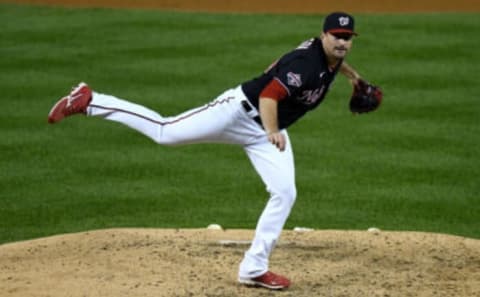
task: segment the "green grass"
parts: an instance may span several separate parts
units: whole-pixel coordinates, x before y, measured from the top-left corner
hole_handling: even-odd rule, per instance
[[[240,147],[225,145],[197,145],[173,148],[159,146],[139,134],[115,123],[78,116],[53,126],[46,124],[46,116],[52,104],[79,81],[87,81],[94,89],[140,103],[169,116],[207,102],[226,89],[257,75],[275,59],[307,38],[318,35],[323,16],[313,15],[298,16],[183,13],[135,10],[75,9],[0,4],[0,58],[0,124],[0,242],[9,242],[54,234],[112,227],[204,227],[213,221],[229,228],[253,228],[268,198],[263,185]],[[358,15],[357,26],[360,34],[348,59],[364,77],[384,87],[385,100],[379,111],[365,116],[352,116],[346,108],[351,89],[345,78],[339,77],[325,102],[289,130],[295,151],[298,193],[298,199],[286,227],[305,226],[321,229],[365,229],[372,226],[390,230],[432,231],[480,238],[479,84],[477,78],[480,42],[472,33],[480,30],[479,14],[391,15]]]

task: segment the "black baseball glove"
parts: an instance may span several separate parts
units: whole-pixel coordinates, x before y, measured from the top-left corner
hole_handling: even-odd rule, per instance
[[[373,85],[366,81],[359,78],[357,82],[354,86],[353,93],[350,100],[349,105],[350,111],[353,113],[358,113],[358,114],[371,112],[378,108],[381,103],[383,96],[381,89],[377,86]]]

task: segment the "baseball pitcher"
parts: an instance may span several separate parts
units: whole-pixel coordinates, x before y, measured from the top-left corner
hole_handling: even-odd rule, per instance
[[[291,285],[289,278],[274,273],[269,270],[269,257],[279,237],[297,196],[295,181],[295,168],[292,147],[286,130],[304,115],[318,106],[324,99],[338,72],[344,74],[353,84],[353,94],[350,100],[350,110],[355,113],[362,113],[374,110],[381,104],[382,94],[379,88],[361,79],[358,73],[343,60],[351,48],[353,37],[357,35],[354,29],[354,18],[347,13],[335,12],[325,18],[322,32],[319,37],[309,39],[281,57],[259,76],[226,91],[208,104],[172,117],[165,117],[156,112],[145,107],[113,96],[93,91],[87,84],[81,83],[68,95],[59,100],[52,108],[48,116],[49,123],[57,123],[65,117],[77,114],[99,117],[124,124],[163,145],[176,145],[207,142],[228,143],[242,146],[265,185],[271,196],[258,221],[253,241],[240,264],[238,278],[241,284],[261,286],[271,289],[285,289]]]

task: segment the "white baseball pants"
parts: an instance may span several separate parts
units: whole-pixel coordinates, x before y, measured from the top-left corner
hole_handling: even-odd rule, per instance
[[[241,87],[228,90],[211,102],[201,107],[193,109],[173,117],[164,117],[145,107],[112,96],[94,92],[91,103],[87,109],[87,115],[100,117],[122,123],[142,133],[157,143],[165,145],[175,145],[208,142],[228,143],[242,145],[253,165],[265,184],[270,198],[258,221],[254,238],[240,265],[239,278],[253,278],[261,275],[268,271],[268,263],[269,257],[279,237],[296,198],[294,159],[288,135],[286,130],[282,131],[286,136],[287,142],[285,150],[281,152],[269,142],[264,130],[252,119],[259,114],[254,107],[248,113],[241,103],[247,100]]]

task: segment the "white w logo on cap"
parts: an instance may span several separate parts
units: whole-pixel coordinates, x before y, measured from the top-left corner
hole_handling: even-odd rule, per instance
[[[339,17],[339,24],[342,26],[347,26],[349,23],[349,18],[347,17]]]

